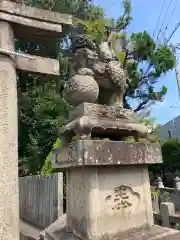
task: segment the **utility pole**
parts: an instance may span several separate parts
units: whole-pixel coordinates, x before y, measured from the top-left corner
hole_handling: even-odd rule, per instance
[[[177,85],[178,88],[179,98],[175,105],[169,106],[172,108],[180,108],[180,101],[179,103],[180,97],[180,59],[178,57],[177,51],[178,49],[179,51],[180,47],[178,43],[175,47],[175,45],[171,45],[171,47],[176,57],[176,61],[175,70]]]
[[[177,83],[179,95],[180,98],[180,71],[179,64],[179,60],[178,58],[176,63],[175,70]]]

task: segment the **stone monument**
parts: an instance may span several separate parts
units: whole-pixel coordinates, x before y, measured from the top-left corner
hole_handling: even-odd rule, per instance
[[[59,131],[66,140],[64,148],[54,155],[54,163],[56,167],[67,169],[66,179],[67,183],[67,214],[58,220],[57,230],[54,226],[45,233],[45,239],[78,239],[87,240],[132,239],[169,239],[179,239],[180,235],[177,231],[171,229],[167,229],[154,225],[148,170],[148,164],[154,164],[162,162],[160,145],[138,142],[127,142],[123,141],[125,137],[132,136],[136,139],[141,138],[146,138],[148,130],[145,126],[136,121],[132,110],[123,109],[123,98],[127,82],[127,75],[109,47],[108,42],[104,42],[98,47],[87,39],[77,37],[73,43],[74,57],[74,62],[72,76],[69,82],[66,99],[77,107],[70,114],[70,122]]]
[[[59,39],[63,24],[72,24],[71,16],[52,12],[23,5],[21,0],[8,1],[0,0],[0,80],[1,78],[0,88],[0,160],[0,239],[5,240],[19,240],[19,207],[18,184],[18,126],[17,103],[17,98],[16,69],[24,71],[55,75],[59,75],[59,61],[55,59],[51,59],[38,56],[34,56],[16,52],[14,39],[24,39],[35,42],[43,39],[43,41],[49,41],[49,39]]]

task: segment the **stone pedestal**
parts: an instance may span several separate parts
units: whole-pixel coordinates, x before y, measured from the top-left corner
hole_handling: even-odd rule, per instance
[[[83,240],[120,239],[152,240],[157,239],[179,239],[180,233],[174,230],[154,225],[148,170],[148,164],[162,163],[160,147],[155,144],[135,143],[131,143],[112,141],[84,140],[81,140],[70,143],[68,148],[66,148],[67,156],[63,155],[64,162],[58,153],[55,164],[59,164],[59,167],[67,168],[67,216],[63,216],[59,221],[47,230],[47,236],[52,236],[46,239],[70,239],[74,240],[81,239]]]
[[[153,226],[153,217],[148,170],[148,164],[153,163],[161,163],[161,157],[159,145],[154,144],[134,143],[117,142],[117,141],[80,140],[69,144],[68,157],[62,164],[67,168],[67,230],[81,239],[100,239],[117,237],[126,232],[132,231],[135,229],[144,229]]]
[[[67,214],[61,218],[59,222],[48,229],[49,239],[67,239],[98,240],[125,239],[147,240],[162,239],[178,239],[180,234],[176,230],[167,229],[154,225],[148,169],[148,164],[153,164],[162,163],[161,150],[160,146],[157,144],[137,142],[131,142],[118,141],[125,136],[145,136],[147,131],[146,127],[138,123],[134,120],[132,111],[116,107],[103,106],[95,104],[84,103],[76,108],[71,115],[71,122],[61,129],[61,132],[66,139],[63,149],[56,153],[53,159],[57,167],[66,169],[67,173],[67,194],[66,198],[67,202]],[[71,141],[73,136],[82,140]],[[101,140],[93,140],[94,137],[101,137]]]
[[[91,167],[70,169],[68,172],[68,184],[69,184],[67,197],[68,201],[67,208],[68,213],[67,218],[67,223],[68,231],[73,232],[78,237],[82,239],[104,239],[104,237],[108,237],[108,239],[114,236],[118,236],[120,233],[125,232],[131,229],[145,227],[153,225],[153,219],[148,172],[147,167],[143,166],[135,166],[130,169],[128,167],[114,166],[109,167]]]

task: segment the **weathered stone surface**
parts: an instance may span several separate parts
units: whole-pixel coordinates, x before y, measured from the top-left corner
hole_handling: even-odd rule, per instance
[[[153,225],[152,227],[148,228],[144,228],[128,231],[125,233],[121,234],[118,236],[114,236],[110,238],[106,237],[107,240],[153,240],[157,239],[162,240],[179,240],[180,238],[180,232],[173,229],[165,228],[159,226]],[[47,229],[44,230],[44,234],[43,232],[42,235],[43,237],[45,234],[44,240],[76,240],[80,239],[78,238],[73,234],[69,232],[67,232],[66,223],[66,215],[63,215],[63,216]]]
[[[99,79],[101,75],[101,78],[103,78],[103,74],[105,73],[106,69],[106,64],[100,61],[96,61],[98,62],[92,62],[91,66],[92,64],[92,69],[97,76],[95,76]],[[104,84],[102,83],[101,83],[102,85]],[[109,84],[110,86],[110,83]]]
[[[108,64],[108,72],[113,83],[119,87],[122,91],[124,91],[126,87],[126,76],[124,71],[120,64],[120,62],[116,61],[110,61]]]
[[[124,92],[125,89],[123,86],[123,84],[122,82],[122,90],[117,89],[116,91],[112,92],[112,94],[109,99],[108,101],[108,105],[115,106],[119,106],[123,108],[123,103],[124,105],[123,95],[125,95],[121,93]],[[124,89],[123,91],[123,87],[124,88]]]
[[[55,12],[50,11],[27,6],[23,4],[16,3],[9,1],[0,1],[0,19],[6,21],[11,22],[15,33],[15,37],[31,40],[44,39],[42,40],[48,39],[51,37],[55,38],[59,38],[62,31],[61,23],[62,24],[71,25],[72,23],[72,16]]]
[[[27,18],[28,19],[35,19],[39,21],[40,20],[45,22],[49,22],[57,24],[66,24],[71,25],[72,23],[72,16],[67,14],[62,14],[57,12],[53,12],[48,10],[44,10],[39,8],[31,7],[27,6],[23,4],[19,4],[11,1],[6,1],[2,0],[4,1],[0,1],[0,12],[3,12],[8,13],[12,15],[15,15]]]
[[[97,53],[96,52],[96,51],[89,49],[83,48],[79,48],[81,49],[77,49],[73,56],[74,63],[73,68],[77,71],[79,70],[77,69],[84,68],[90,68],[91,70],[92,65],[96,63],[97,62],[99,62],[99,58]],[[104,70],[105,72],[105,69]]]
[[[116,91],[115,91],[110,88],[109,89],[107,84],[105,89],[105,87],[100,87],[99,95],[98,99],[98,103],[104,105],[109,105],[115,107],[115,106],[118,107],[123,108],[122,104],[121,106],[117,105],[118,99],[119,98],[121,97],[122,100],[122,95],[119,94],[118,87]],[[100,81],[104,81],[102,80],[104,79],[98,79],[97,81],[100,86],[101,86]],[[109,82],[105,81],[104,82],[108,83]],[[114,100],[114,105],[113,103]]]
[[[109,82],[108,76],[108,72],[106,68],[107,68],[107,63],[100,61],[100,59],[96,51],[86,48],[79,48],[81,49],[77,49],[74,55],[74,63],[73,68],[77,73],[79,68],[90,68],[94,72],[97,83],[101,86],[103,86],[108,89],[110,89],[112,88],[112,84],[110,80]]]
[[[94,166],[117,165],[132,165],[151,164],[162,163],[161,150],[159,145],[155,144],[135,143],[131,143],[112,141],[108,142],[95,140],[94,141],[90,140],[80,140],[71,143],[67,152],[66,159],[61,159],[61,153],[56,155],[56,162],[60,167],[83,166]]]
[[[30,40],[30,39],[37,38],[35,39],[43,38],[44,40],[50,37],[59,38],[61,31],[62,33],[62,29],[61,25],[49,22],[42,22],[35,19],[29,19],[25,17],[8,14],[9,13],[0,12],[0,18],[1,20],[11,22],[15,33],[15,36],[18,37]]]
[[[46,59],[35,57],[29,61],[30,58],[24,58],[22,61],[22,56],[15,57],[13,53],[15,53],[14,38],[19,37],[28,39],[30,41],[34,38],[44,37],[52,37],[60,38],[59,34],[62,30],[59,21],[63,24],[72,24],[70,15],[62,15],[60,20],[60,13],[53,13],[49,11],[27,7],[24,5],[14,3],[10,1],[4,1],[0,0],[0,46],[1,50],[0,55],[0,98],[1,102],[0,107],[0,132],[1,136],[0,141],[0,174],[1,178],[0,185],[0,232],[1,240],[17,240],[22,237],[26,238],[25,234],[20,234],[19,227],[19,204],[18,181],[18,135],[17,84],[16,67],[21,69],[51,74],[57,74],[58,69],[57,65],[58,61],[54,60],[49,60],[47,63]],[[9,56],[7,52],[3,53],[4,50],[11,52],[12,56]],[[13,0],[20,3],[23,1],[15,0]],[[32,236],[27,239],[33,239]],[[64,20],[70,20],[69,22]]]
[[[100,117],[94,117],[85,116],[81,117],[76,119],[77,120],[72,121],[60,129],[60,134],[64,134],[65,135],[71,133],[72,137],[76,135],[80,136],[80,139],[89,139],[93,133],[95,135],[98,137],[101,136],[106,136],[106,138],[110,138],[112,140],[121,140],[125,137],[133,136],[137,138],[142,138],[146,137],[146,136],[148,132],[148,128],[144,125],[128,119],[127,118],[125,122],[124,119],[111,119]]]
[[[109,45],[108,47],[108,42],[103,42],[99,45],[100,59],[104,61],[109,60],[109,61],[113,59],[113,54],[110,50]]]
[[[29,55],[25,55],[28,57],[22,56],[16,56],[15,59],[16,64],[16,68],[24,71],[42,73],[42,74],[59,75],[59,61],[55,59],[45,58],[37,56]]]
[[[76,53],[77,50],[82,49],[96,50],[96,48],[97,48],[95,43],[86,35],[77,33],[75,33],[71,36],[72,44],[72,49],[73,53]]]
[[[133,232],[128,232],[125,234],[121,236],[114,238],[117,240],[126,240],[124,239],[133,240],[153,240],[157,239],[162,240],[176,240],[180,239],[180,235],[179,231],[172,229],[165,228],[158,226],[155,225],[150,228],[146,229],[142,229],[131,231]]]
[[[66,239],[70,240],[71,239],[76,239],[76,237],[72,235],[74,234],[68,233],[66,231],[66,214],[63,215],[48,227],[42,231],[41,230],[40,236],[41,236],[43,240],[53,239],[54,240],[58,240],[62,239],[62,240]],[[41,240],[41,238],[39,239]]]
[[[180,238],[180,232],[173,229],[161,227],[156,225],[151,226],[153,227],[147,228],[133,229],[120,234],[117,236],[112,236],[109,239],[107,235],[107,240],[136,240],[153,240],[157,239],[164,240],[179,240]],[[80,239],[76,237],[73,233],[68,231],[67,226],[67,214],[64,214],[64,215],[51,225],[49,227],[42,231],[40,235],[42,236],[44,240],[61,240],[59,239],[66,240],[76,240]]]
[[[93,76],[94,74],[92,70],[88,68],[80,68],[79,70],[78,68],[77,74],[82,75],[86,75]]]
[[[19,219],[19,226],[20,236],[20,240],[39,240],[38,238],[40,234],[41,230],[42,229],[36,228],[38,227],[33,226],[30,224],[26,222],[25,222],[21,219]]]
[[[169,216],[174,215],[175,215],[175,208],[174,203],[170,202],[162,202],[160,205],[161,214],[162,218],[162,226],[167,227],[171,228],[169,227],[171,227]]]
[[[76,107],[71,113],[70,111],[70,119],[74,119],[78,117],[86,116],[95,117],[101,117],[111,119],[119,119],[128,120],[132,120],[134,116],[134,114],[133,110],[125,109],[120,107],[116,107],[105,105],[96,104],[88,103],[85,102]]]
[[[0,235],[2,240],[19,240],[19,202],[18,179],[18,132],[17,99],[17,89],[16,81],[17,79],[15,65],[12,59],[7,56],[0,55],[0,103],[1,101],[0,108]],[[15,51],[14,46],[14,40],[13,31],[10,25],[6,22],[0,21],[0,47],[10,51]]]
[[[69,81],[68,87],[66,90],[66,99],[73,105],[77,105],[83,102],[94,102],[97,100],[99,93],[99,89],[98,85],[92,76],[84,75],[74,75]]]
[[[67,204],[67,216],[66,227],[63,219],[60,230],[58,234],[60,239],[73,239],[77,238],[85,240],[140,239],[138,240],[155,239],[166,239],[163,237],[172,235],[176,236],[177,232],[163,229],[154,226],[148,170],[147,164],[162,163],[161,150],[158,144],[130,143],[121,141],[89,140],[92,138],[107,138],[113,140],[121,140],[125,137],[130,136],[134,136],[138,141],[138,137],[145,137],[148,132],[147,126],[137,123],[133,118],[133,112],[122,108],[91,104],[84,103],[75,110],[71,117],[73,120],[59,131],[64,135],[65,139],[69,139],[64,149],[60,149],[53,157],[55,164],[61,168],[66,168]],[[94,96],[97,92],[93,90],[94,85],[85,80],[85,77],[96,80],[101,89],[106,88],[111,91],[110,98],[108,98],[108,104],[112,105],[116,104],[123,105],[123,97],[126,86],[126,75],[118,62],[112,60],[108,52],[108,47],[96,50],[91,43],[88,39],[78,42],[74,58],[73,74],[77,81],[70,81],[69,92],[70,101],[75,105],[84,101],[96,101]],[[94,74],[93,78],[84,74],[88,72],[81,69],[91,69]],[[74,135],[79,140],[72,142],[68,145]],[[53,237],[52,230],[48,238],[59,239]],[[100,55],[102,49],[107,51]],[[98,66],[96,71],[94,66]],[[85,48],[89,45],[89,49]],[[83,74],[79,75],[79,71]]]
[[[131,229],[144,227],[153,225],[153,220],[148,171],[147,166],[142,165],[140,166],[134,166],[130,168],[126,166],[106,167],[102,167],[70,168],[66,177],[67,181],[67,228],[69,232],[73,232],[76,237],[87,240],[94,239],[94,240],[107,238],[110,239],[121,234]]]
[[[79,37],[76,42],[76,35],[73,37],[72,35],[73,43],[74,57],[73,61],[74,63],[72,67],[73,69],[73,75],[78,73],[81,68],[88,68],[92,70],[94,78],[98,84],[100,88],[100,95],[106,99],[106,96],[102,90],[107,89],[112,92],[110,98],[106,103],[109,105],[117,105],[123,107],[123,96],[125,92],[127,85],[127,76],[126,72],[121,65],[114,53],[111,49],[108,41],[102,41],[99,46],[95,47],[91,39],[84,35],[81,40]]]

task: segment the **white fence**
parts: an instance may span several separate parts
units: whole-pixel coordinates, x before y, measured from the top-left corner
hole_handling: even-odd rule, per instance
[[[20,209],[20,218],[42,229],[46,228],[48,226],[54,222],[57,218],[63,214],[63,173],[57,173],[47,176],[31,176],[19,178],[19,187]]]

